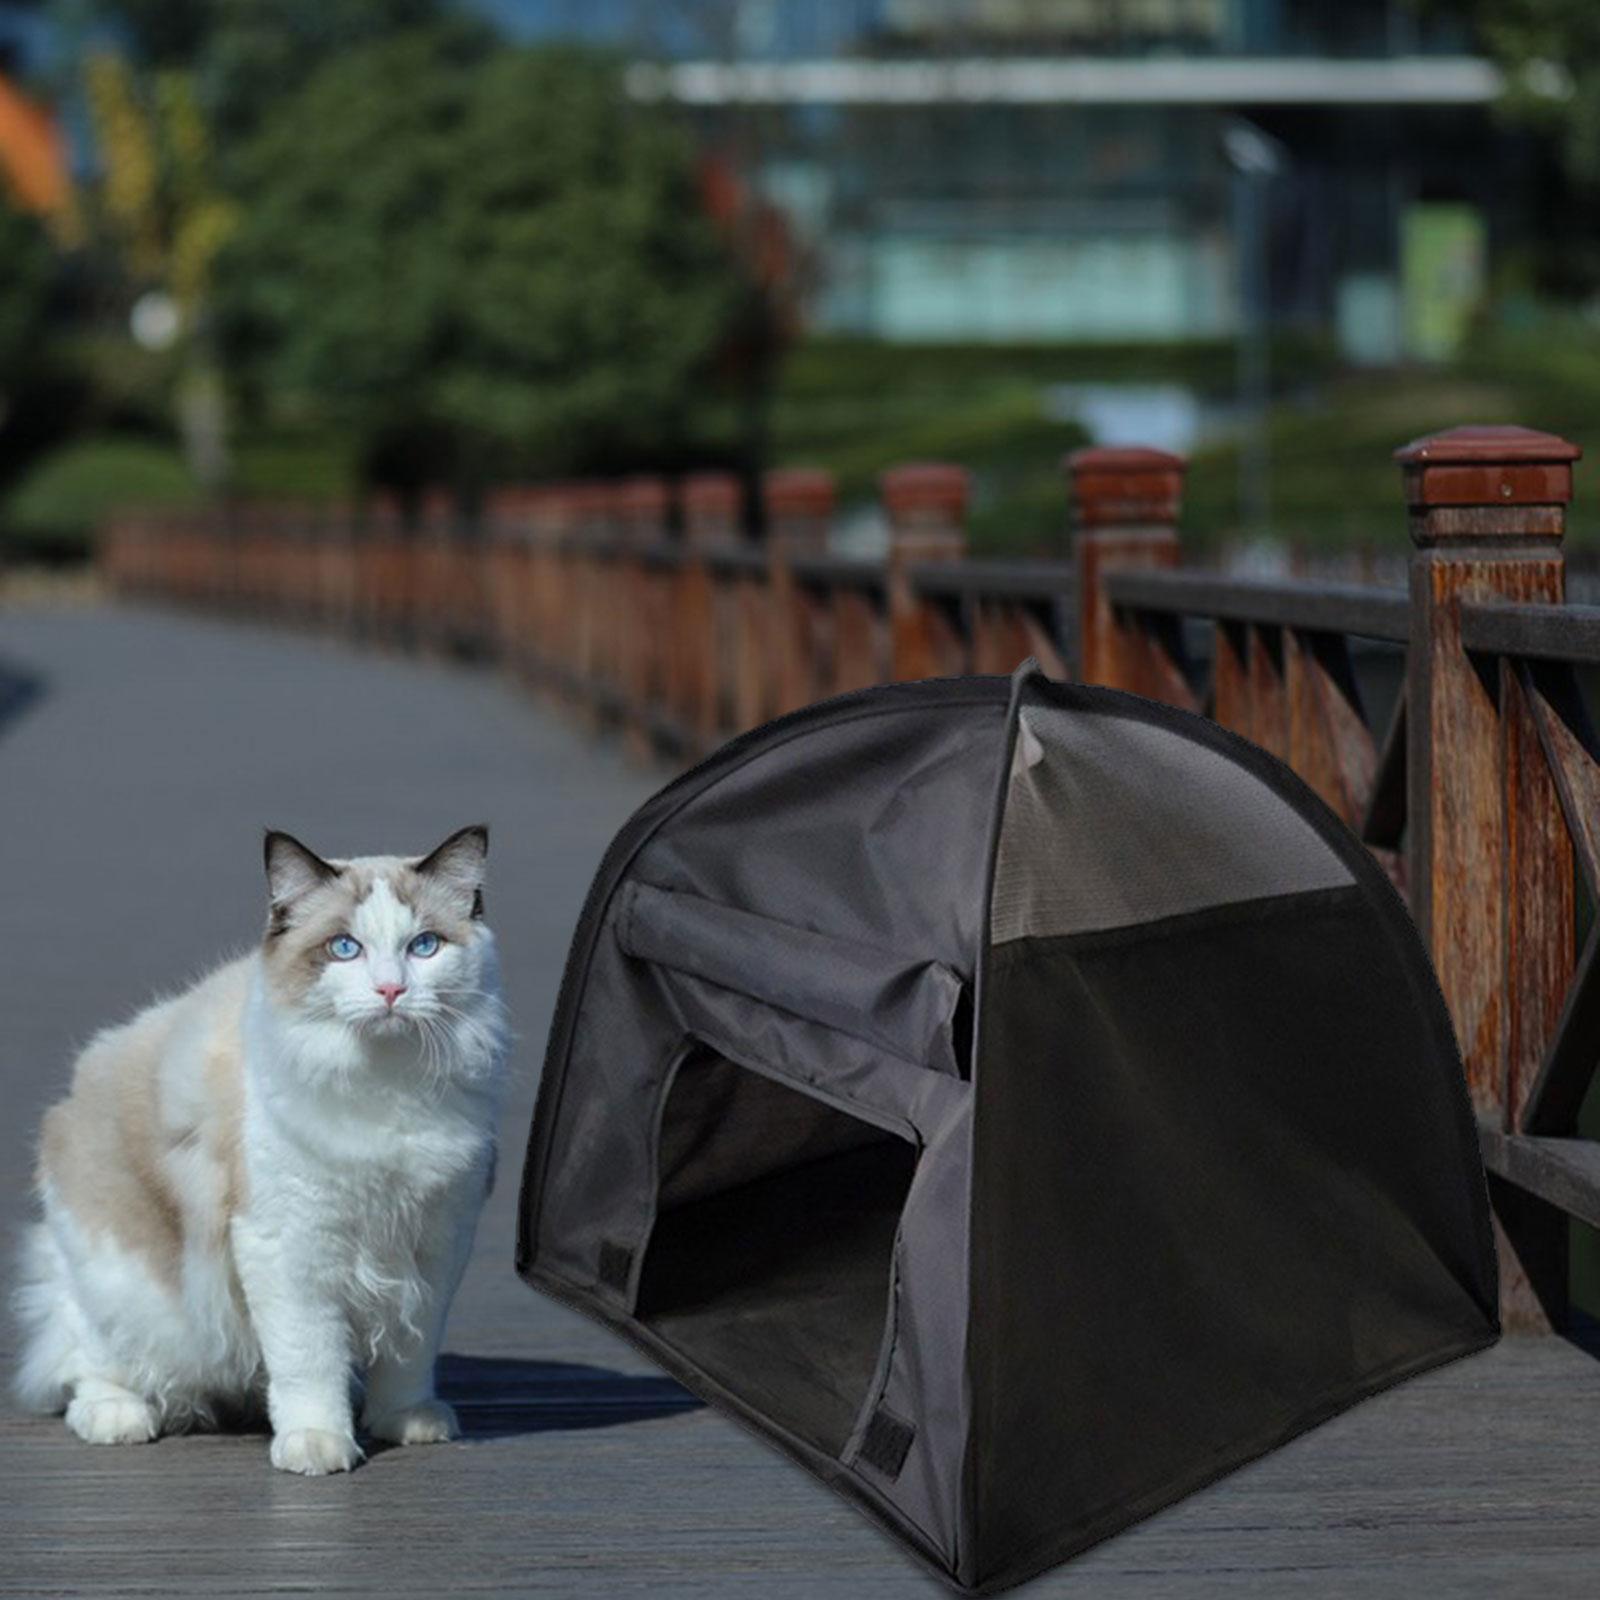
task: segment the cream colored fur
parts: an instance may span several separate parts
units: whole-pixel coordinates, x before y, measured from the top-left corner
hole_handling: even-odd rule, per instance
[[[14,1388],[30,1409],[64,1411],[68,1428],[90,1443],[127,1443],[266,1407],[274,1466],[310,1474],[348,1469],[360,1459],[351,1395],[353,1370],[365,1369],[364,1427],[375,1437],[411,1444],[454,1438],[456,1419],[434,1393],[432,1368],[492,1172],[506,1037],[493,936],[479,915],[486,833],[470,828],[425,859],[382,857],[326,862],[282,834],[267,840],[272,912],[261,948],[95,1038],[77,1061],[70,1094],[44,1117],[37,1177],[43,1220],[28,1230],[15,1300],[25,1339]]]

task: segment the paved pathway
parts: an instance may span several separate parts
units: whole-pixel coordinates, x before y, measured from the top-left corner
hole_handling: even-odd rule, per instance
[[[490,902],[521,1037],[503,1173],[450,1327],[445,1385],[461,1407],[469,1437],[456,1446],[380,1454],[351,1476],[311,1481],[270,1472],[260,1437],[180,1438],[137,1449],[95,1450],[71,1440],[59,1423],[0,1413],[0,1595],[284,1594],[931,1597],[943,1592],[838,1500],[731,1423],[697,1406],[614,1338],[526,1290],[511,1272],[514,1190],[538,1060],[569,932],[592,869],[613,829],[657,781],[487,675],[408,662],[241,627],[132,610],[0,616],[0,681],[37,678],[37,691],[0,700],[0,1220],[8,1234],[24,1216],[32,1128],[86,1033],[253,938],[261,916],[259,829],[283,825],[330,853],[427,846],[455,826],[486,818],[494,829]],[[1518,1597],[1600,1594],[1600,1367],[1553,1340],[1502,1347],[1376,1400],[1033,1586],[1036,1597]]]

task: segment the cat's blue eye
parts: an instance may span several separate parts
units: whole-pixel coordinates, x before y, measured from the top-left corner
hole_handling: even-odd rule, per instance
[[[362,945],[349,934],[338,934],[328,940],[326,948],[333,959],[341,962],[353,960],[362,953]]]
[[[435,932],[426,931],[413,938],[408,948],[410,954],[415,957],[424,959],[435,955],[443,942]]]

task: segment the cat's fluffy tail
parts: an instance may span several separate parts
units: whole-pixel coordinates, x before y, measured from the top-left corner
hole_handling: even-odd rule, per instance
[[[12,1308],[23,1335],[22,1354],[12,1381],[13,1394],[21,1408],[36,1413],[56,1413],[65,1409],[69,1388],[79,1377],[80,1345],[76,1320],[57,1244],[43,1223],[30,1223],[23,1238]]]

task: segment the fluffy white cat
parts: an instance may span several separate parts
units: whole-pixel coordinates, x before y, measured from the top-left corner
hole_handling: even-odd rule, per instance
[[[411,1445],[455,1438],[456,1417],[434,1393],[434,1360],[492,1174],[504,1079],[505,1026],[494,939],[481,914],[487,831],[477,826],[457,832],[426,857],[324,860],[283,832],[265,839],[271,910],[260,949],[93,1039],[76,1064],[71,1091],[43,1119],[37,1180],[44,1220],[29,1229],[16,1305],[26,1338],[15,1391],[29,1409],[64,1412],[67,1427],[89,1443],[134,1443],[267,1405],[273,1466],[309,1475],[348,1470],[360,1460],[352,1400],[352,1369],[366,1368],[362,1425],[371,1436]]]

